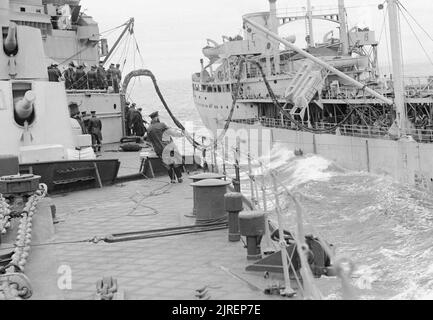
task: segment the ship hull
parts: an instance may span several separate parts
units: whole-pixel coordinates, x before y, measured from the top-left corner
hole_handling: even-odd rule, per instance
[[[392,177],[395,181],[413,186],[421,190],[433,193],[433,143],[419,143],[405,139],[397,141],[386,138],[369,138],[330,134],[318,134],[282,128],[265,127],[258,123],[254,124],[238,123],[235,116],[234,121],[230,124],[229,141],[236,142],[235,136],[247,137],[248,143],[244,143],[249,149],[245,151],[257,156],[268,155],[275,145],[279,144],[291,150],[300,150],[305,154],[316,154],[333,161],[338,165],[348,170],[368,172]],[[214,133],[220,133],[226,121],[220,121],[216,114],[203,110],[202,104],[197,104],[197,108],[205,126]],[[240,110],[248,108],[245,104],[240,104]]]
[[[41,182],[47,185],[50,194],[56,194],[91,189],[113,184],[116,180],[120,165],[119,159],[113,160],[82,160],[68,161],[46,162],[25,164],[20,166],[20,173],[30,173],[36,175],[41,176]]]

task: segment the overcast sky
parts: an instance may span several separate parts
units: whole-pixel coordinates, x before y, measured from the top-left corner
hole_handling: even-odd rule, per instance
[[[221,35],[233,36],[242,33],[242,14],[260,11],[267,11],[269,7],[267,0],[125,0],[81,0],[81,6],[99,23],[101,32],[120,25],[131,17],[135,17],[135,34],[145,62],[145,67],[151,69],[159,79],[189,79],[192,73],[199,71],[200,67],[199,61],[202,56],[202,50],[208,38],[221,42]],[[367,1],[346,0],[349,27],[356,25],[363,27],[368,26],[376,31],[376,38],[379,39],[383,26],[385,10],[379,11],[377,5],[384,1],[365,0]],[[433,62],[433,0],[400,0],[423,28],[431,35],[431,40],[412,19],[411,24]],[[409,63],[425,63],[429,72],[433,75],[433,68],[403,17],[401,17],[402,37],[405,61]],[[280,29],[282,35],[297,34],[297,46],[305,47],[303,31],[306,27],[301,21]],[[277,0],[277,8],[295,12],[306,5],[306,1],[298,0]],[[331,23],[323,23],[316,23],[315,40],[321,39],[325,33],[336,27]],[[325,7],[337,7],[338,0],[312,0],[312,5],[321,11]],[[383,65],[388,63],[385,33],[382,32],[380,51],[380,61]],[[110,46],[114,43],[116,33],[108,37]],[[136,55],[136,67],[142,66]],[[133,62],[132,48],[129,54]],[[127,69],[132,68],[131,64]]]

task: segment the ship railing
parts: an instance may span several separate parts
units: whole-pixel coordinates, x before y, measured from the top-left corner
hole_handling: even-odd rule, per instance
[[[364,138],[379,139],[387,139],[392,140],[397,138],[390,134],[390,128],[385,126],[346,125],[342,125],[334,132],[330,132],[330,134],[338,133],[338,135]],[[299,127],[289,120],[284,119],[261,117],[260,118],[242,119],[235,119],[231,122],[242,124],[251,125],[261,125],[270,128],[278,128],[299,131]],[[430,128],[414,128],[408,129],[404,132],[402,132],[403,135],[410,136],[416,141],[420,143],[433,143],[433,126]],[[317,122],[311,125],[305,121],[301,123],[306,127],[319,130],[327,130],[335,128],[335,123]]]
[[[351,125],[341,125],[339,129],[339,134],[346,136],[369,138],[394,139],[390,133],[388,127],[380,126],[373,126]],[[422,143],[429,143],[433,142],[433,128],[411,128],[400,133],[403,135],[410,136],[416,141]],[[316,124],[317,128],[323,130],[332,128],[336,125],[332,123],[325,123],[321,122]]]
[[[433,76],[429,76],[431,77],[405,77],[405,81],[406,95],[409,96],[415,96],[421,93],[429,93],[427,92],[433,93]]]
[[[264,117],[259,117],[261,118],[241,119],[235,119],[231,121],[233,122],[243,124],[252,125],[256,124],[271,128],[281,128],[286,129],[297,130],[299,126],[297,126],[289,120],[285,119],[270,118]],[[302,122],[303,126],[309,126],[308,122]]]
[[[115,94],[120,94],[118,93],[111,92],[107,90],[95,89],[69,89],[65,91],[68,93],[66,94],[97,94],[95,93],[102,94],[108,94],[106,93]]]

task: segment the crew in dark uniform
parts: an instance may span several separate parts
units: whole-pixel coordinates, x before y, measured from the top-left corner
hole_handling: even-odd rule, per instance
[[[125,107],[124,112],[125,130],[126,136],[130,136],[131,134],[130,125],[129,114],[130,106],[130,102],[126,102],[126,103]]]
[[[145,129],[144,122],[145,122],[141,113],[142,109],[140,108],[137,110],[136,110],[132,113],[131,124],[132,125],[133,135],[138,137],[142,137],[144,136],[146,132],[146,127]]]
[[[107,75],[107,79],[108,87],[112,87],[114,90],[113,81],[113,80],[115,76],[115,67],[113,63],[112,63],[106,73]]]
[[[98,88],[98,84],[97,67],[92,65],[91,70],[88,71],[87,76],[88,83],[88,87],[90,90],[94,90]]]
[[[73,62],[72,61],[69,65],[68,69],[64,72],[65,84],[65,88],[68,89],[73,89],[73,87],[75,79],[75,72],[74,68],[75,66]]]
[[[106,90],[108,88],[107,79],[107,73],[104,67],[104,63],[101,61],[97,69],[98,88],[102,90]]]
[[[152,120],[151,125],[147,128],[148,134],[148,140],[153,146],[154,151],[161,160],[168,171],[169,176],[171,180],[171,183],[176,183],[176,177],[179,183],[183,182],[181,169],[182,163],[182,158],[177,149],[170,135],[167,138],[167,131],[172,130],[165,123],[161,123],[160,121],[158,112],[154,112],[149,116]]]
[[[83,121],[84,124],[85,134],[89,134],[88,130],[90,117],[89,116],[87,113],[87,111],[83,111],[85,112],[81,112],[81,117]]]
[[[48,73],[49,81],[52,82],[60,82],[62,75],[59,69],[57,64],[53,64],[49,67],[48,68]]]
[[[92,138],[92,145],[95,152],[101,152],[101,146],[103,138],[102,137],[102,124],[101,119],[97,118],[96,113],[95,111],[91,111],[91,117],[89,121],[88,130],[89,134],[91,134]]]
[[[82,65],[80,65],[77,69],[75,73],[74,86],[77,89],[82,90],[87,88],[87,76],[85,71],[84,70],[84,66]]]
[[[134,103],[132,103],[129,108],[127,116],[128,127],[130,131],[131,134],[133,134],[133,127],[132,120],[136,111],[136,104]]]
[[[116,76],[113,81],[113,88],[115,93],[119,93],[120,89],[120,86],[122,78],[122,73],[120,69],[120,64],[117,64],[115,70],[115,74]]]

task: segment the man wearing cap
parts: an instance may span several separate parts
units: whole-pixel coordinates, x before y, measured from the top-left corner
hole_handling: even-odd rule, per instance
[[[131,132],[129,124],[129,118],[130,102],[126,102],[125,105],[124,114],[125,130],[126,136],[130,136],[131,134]]]
[[[65,88],[68,89],[73,89],[73,87],[75,79],[75,72],[74,68],[75,66],[73,62],[71,62],[68,67],[68,69],[64,72],[65,84]]]
[[[154,112],[149,116],[152,120],[151,124],[148,128],[148,140],[153,146],[155,152],[162,161],[167,170],[172,183],[176,183],[176,177],[179,183],[183,182],[181,169],[182,163],[182,158],[172,138],[173,137],[181,137],[182,135],[177,131],[168,127],[165,123],[161,123],[160,121],[158,112]]]
[[[98,88],[102,90],[106,90],[108,88],[107,79],[107,75],[106,70],[105,70],[103,61],[101,61],[97,69],[97,76],[98,84]]]
[[[109,87],[111,86],[114,90],[113,80],[114,82],[115,72],[115,67],[114,63],[111,63],[109,69],[107,71],[107,82]]]
[[[113,79],[113,88],[115,93],[119,93],[120,89],[120,85],[122,78],[122,73],[120,69],[120,64],[116,64],[116,68],[114,70],[115,77]]]
[[[136,104],[134,103],[132,103],[129,108],[128,114],[127,115],[128,127],[131,134],[133,134],[133,125],[132,120],[136,111]]]
[[[49,67],[48,68],[48,77],[50,82],[60,82],[62,75],[59,69],[57,64],[53,64]]]
[[[88,130],[89,134],[91,134],[92,138],[92,145],[95,152],[100,152],[101,150],[101,144],[103,139],[102,136],[102,124],[101,119],[97,118],[96,113],[95,111],[91,111],[91,117],[89,121]]]
[[[75,73],[74,84],[76,89],[82,90],[87,88],[87,76],[83,65],[79,65]]]
[[[97,72],[97,68],[95,65],[90,68],[92,69],[88,71],[87,76],[88,83],[88,87],[90,90],[94,90],[98,88],[98,81]]]
[[[87,111],[83,111],[85,112],[81,112],[81,118],[83,122],[84,126],[83,132],[84,134],[88,134],[89,120],[90,122],[89,114],[88,116]]]
[[[132,112],[130,120],[134,136],[138,137],[142,137],[144,136],[146,132],[146,127],[145,129],[144,122],[145,122],[141,113],[142,109],[140,108]]]

